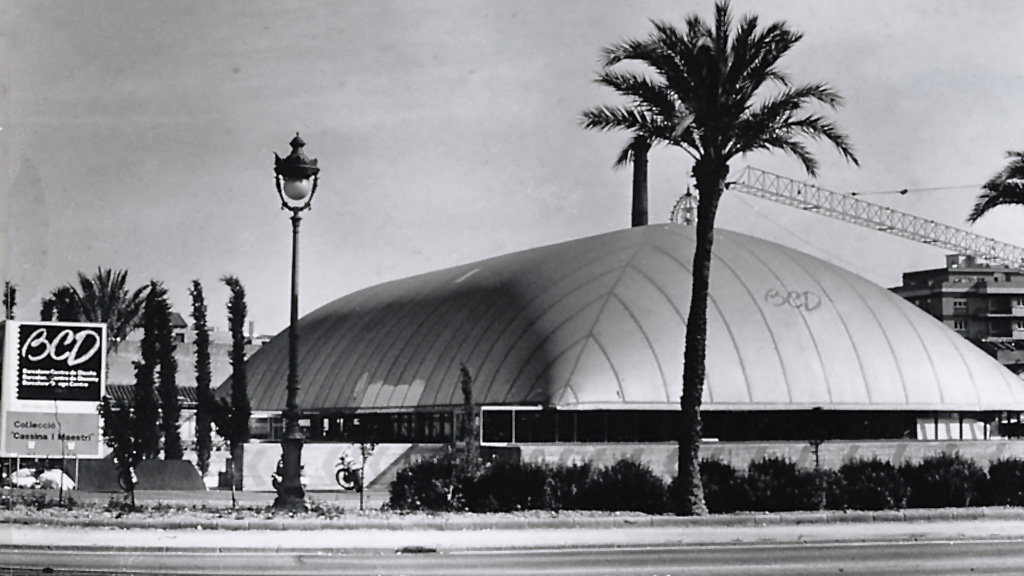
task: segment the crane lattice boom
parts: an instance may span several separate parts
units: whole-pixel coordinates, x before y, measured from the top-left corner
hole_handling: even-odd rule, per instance
[[[843,194],[830,191],[809,183],[801,182],[748,166],[743,169],[736,181],[730,183],[729,189],[827,216],[908,239],[978,258],[989,263],[1024,269],[1024,248],[1002,242],[947,225],[871,203]]]

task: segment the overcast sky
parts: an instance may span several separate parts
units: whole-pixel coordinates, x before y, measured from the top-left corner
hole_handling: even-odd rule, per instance
[[[37,319],[40,299],[55,287],[100,266],[127,269],[133,286],[161,279],[170,290],[173,307],[188,316],[188,283],[195,277],[205,284],[213,323],[224,328],[227,291],[217,279],[236,274],[247,287],[250,315],[259,333],[276,333],[287,325],[291,228],[273,189],[273,152],[285,155],[297,130],[322,167],[320,189],[302,224],[300,304],[302,314],[362,287],[509,252],[624,228],[630,221],[630,172],[610,167],[628,136],[583,131],[577,123],[582,109],[620,100],[593,82],[602,46],[649,33],[651,18],[681,24],[689,13],[711,17],[712,1],[365,1],[361,2],[0,0],[2,19],[0,115],[0,166],[6,165],[9,252],[6,273],[19,287],[19,319]],[[1010,1],[735,1],[738,15],[755,9],[765,23],[781,18],[806,35],[783,63],[796,82],[827,81],[847,99],[834,119],[850,136],[862,163],[858,169],[823,147],[818,185],[837,191],[925,190],[865,198],[961,227],[982,183],[1002,167],[1006,150],[1024,149],[1024,3]],[[723,201],[718,226],[774,240],[831,261],[886,286],[898,284],[901,271],[942,266],[942,251],[732,193]],[[657,150],[651,157],[651,221],[663,223],[689,180],[690,158],[676,150]],[[972,231],[1024,246],[1024,211],[1009,207],[984,218]],[[806,180],[797,161],[780,154],[736,159],[734,172],[748,164]]]

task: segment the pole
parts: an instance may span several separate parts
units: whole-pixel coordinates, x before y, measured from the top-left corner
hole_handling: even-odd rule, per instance
[[[304,438],[298,421],[299,415],[297,403],[298,381],[298,333],[297,329],[298,317],[298,272],[299,230],[301,219],[297,210],[293,210],[291,218],[293,234],[291,276],[291,304],[288,343],[289,347],[286,406],[284,412],[285,428],[282,440],[282,459],[283,463],[282,478],[274,505],[275,509],[294,510],[305,510],[306,506],[304,489],[301,484],[301,454]]]

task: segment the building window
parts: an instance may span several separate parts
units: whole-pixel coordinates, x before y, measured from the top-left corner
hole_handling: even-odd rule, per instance
[[[966,329],[966,325],[965,321],[957,320],[952,323],[954,324],[953,325],[954,329],[958,331],[962,331]]]
[[[966,308],[967,306],[967,300],[965,299],[954,299],[953,302],[953,307],[956,308]]]

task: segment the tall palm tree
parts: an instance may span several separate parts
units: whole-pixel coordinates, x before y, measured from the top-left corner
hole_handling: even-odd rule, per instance
[[[7,280],[4,284],[3,304],[4,308],[4,318],[8,320],[14,320],[14,310],[17,304],[17,286]]]
[[[127,271],[99,268],[92,277],[78,271],[78,287],[69,283],[68,287],[73,291],[77,302],[78,320],[88,322],[105,322],[108,327],[108,345],[115,351],[120,343],[139,325],[149,285],[144,285],[134,290],[127,289]]]
[[[680,127],[686,124],[680,120],[689,118],[688,111],[677,107],[677,103],[658,92],[652,92],[650,84],[634,75],[620,73],[607,63],[595,81],[609,87],[630,99],[629,106],[600,106],[584,111],[581,116],[581,124],[584,128],[602,131],[623,130],[633,133],[631,139],[620,152],[613,166],[618,169],[633,164],[631,227],[648,225],[648,153],[654,144],[670,142]]]
[[[713,22],[707,23],[695,14],[687,17],[683,30],[664,22],[652,22],[654,30],[647,38],[624,41],[605,49],[605,68],[615,68],[622,63],[641,64],[649,73],[636,72],[634,68],[616,73],[616,89],[634,99],[633,125],[652,128],[652,134],[672,146],[683,149],[693,160],[692,174],[699,196],[697,215],[692,294],[686,327],[680,436],[677,514],[706,514],[699,471],[699,450],[701,435],[700,408],[704,382],[707,329],[707,307],[714,222],[719,202],[726,188],[730,160],[739,155],[760,150],[780,150],[795,156],[810,176],[817,176],[818,162],[805,140],[821,140],[833,145],[849,162],[858,163],[848,139],[832,122],[809,108],[816,104],[836,111],[843,99],[825,83],[793,85],[777,64],[803,36],[781,21],[760,28],[757,16],[747,14],[735,27],[728,0],[717,1]]]
[[[1019,205],[1024,204],[1024,151],[1011,151],[1006,154],[1009,159],[1008,163],[1002,170],[987,181],[983,186],[983,191],[980,195],[968,218],[969,222],[974,223],[993,208],[1002,205]]]

